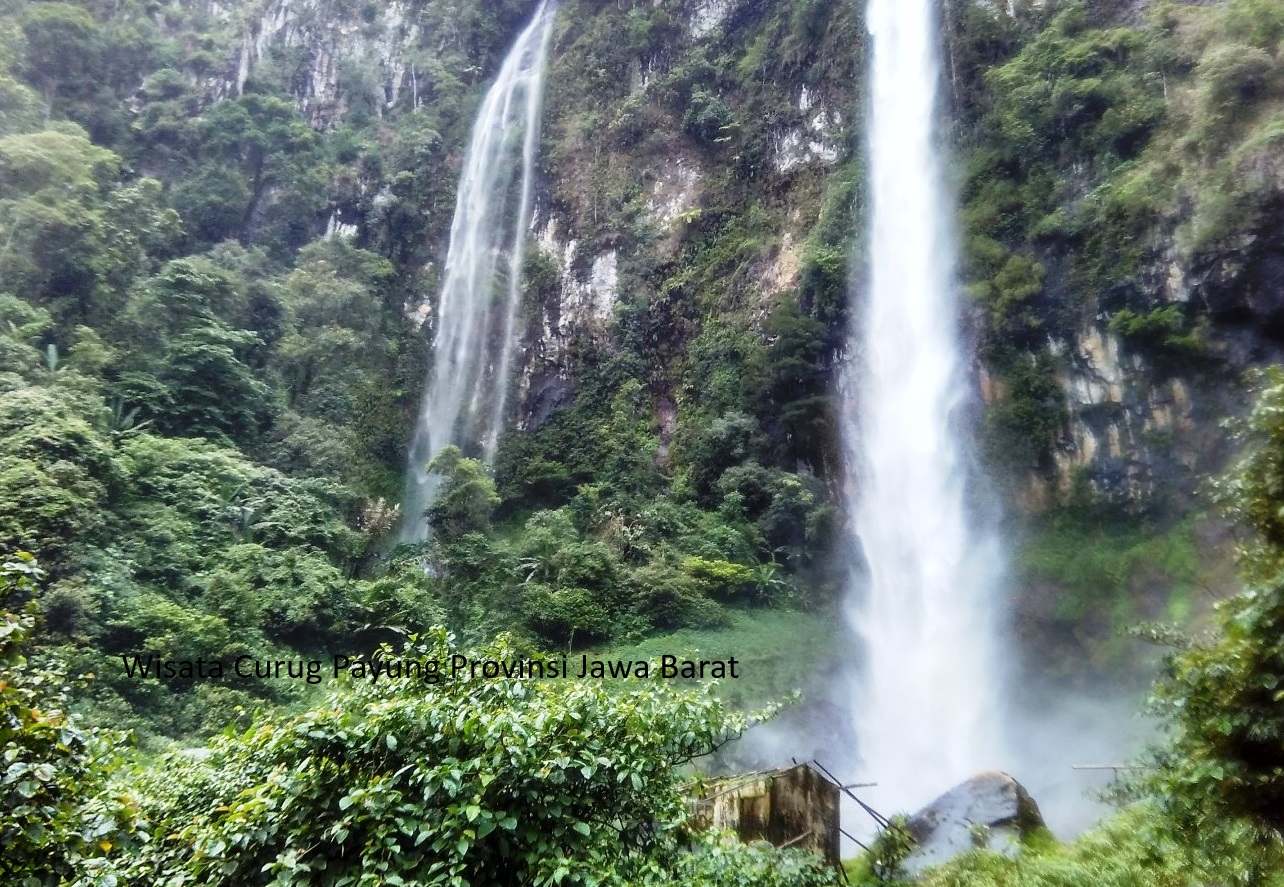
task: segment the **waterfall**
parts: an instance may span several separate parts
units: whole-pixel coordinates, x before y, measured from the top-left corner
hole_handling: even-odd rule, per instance
[[[555,9],[545,0],[511,49],[477,116],[460,180],[443,283],[435,310],[432,363],[410,450],[407,486],[403,503],[402,542],[422,541],[429,533],[424,513],[434,499],[437,478],[426,470],[429,463],[446,445],[457,444],[468,454],[492,460],[502,428],[509,373],[514,347],[514,326],[521,293],[521,271],[528,226],[544,77]],[[417,315],[427,317],[430,309],[423,305]]]
[[[867,292],[853,323],[852,351],[856,358],[844,385],[852,394],[844,420],[853,524],[867,567],[849,593],[851,623],[863,641],[865,656],[853,705],[862,776],[880,785],[869,797],[878,809],[910,812],[999,758],[994,644],[998,549],[994,536],[966,504],[969,467],[958,419],[967,398],[958,324],[950,201],[944,185],[937,130],[938,22],[933,0],[867,0],[867,23],[873,42],[869,152],[872,211]]]

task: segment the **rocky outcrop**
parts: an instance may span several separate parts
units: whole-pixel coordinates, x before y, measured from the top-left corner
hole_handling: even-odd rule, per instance
[[[538,304],[529,307],[532,318],[524,334],[516,387],[520,408],[517,423],[520,429],[529,430],[539,427],[557,406],[569,399],[575,388],[573,348],[586,339],[605,340],[608,336],[619,288],[618,250],[608,250],[592,255],[581,255],[579,239],[562,234],[556,216],[540,224],[537,219],[536,250],[554,273],[552,287],[536,295]]]
[[[708,36],[717,30],[737,6],[736,0],[698,0],[690,11],[689,32],[693,38],[700,39]]]
[[[208,79],[204,91],[214,100],[238,97],[255,70],[275,51],[296,50],[302,61],[295,72],[294,95],[301,112],[313,127],[320,129],[334,125],[344,116],[354,98],[369,99],[380,114],[394,105],[406,90],[411,91],[413,104],[418,104],[418,81],[420,73],[408,57],[422,36],[411,3],[395,0],[359,11],[323,0],[270,0],[258,6],[247,8],[210,4],[206,11],[217,26],[239,30],[236,55],[224,73]],[[368,96],[353,95],[364,90]]]
[[[801,88],[797,112],[805,118],[800,125],[775,134],[773,163],[778,173],[786,173],[797,167],[808,164],[830,165],[836,162],[841,154],[837,140],[842,135],[843,115],[840,111],[826,109],[821,103],[821,99],[805,85]]]
[[[1109,321],[1121,307],[1102,297],[1091,320],[1069,335],[1049,339],[1046,351],[1057,367],[1056,379],[1062,395],[1063,426],[1051,449],[1051,471],[1036,472],[1018,496],[1019,505],[1035,512],[1061,503],[1076,483],[1086,480],[1097,497],[1141,511],[1159,499],[1176,497],[1177,506],[1190,496],[1202,478],[1222,471],[1230,449],[1220,421],[1243,411],[1249,398],[1243,375],[1253,367],[1284,360],[1284,234],[1260,231],[1191,255],[1184,255],[1169,241],[1154,250],[1131,301],[1137,313],[1174,310],[1191,342],[1181,350],[1151,341],[1124,338],[1112,332]],[[982,395],[987,402],[1003,401],[1008,392],[988,377],[981,379]]]
[[[910,818],[906,826],[918,846],[901,865],[905,873],[914,877],[930,866],[940,865],[961,854],[979,848],[1013,857],[1018,854],[1022,839],[1045,826],[1037,804],[1017,781],[1006,773],[991,771],[974,777],[947,792]]]
[[[1178,376],[1158,377],[1141,354],[1122,343],[1118,337],[1092,324],[1070,341],[1054,342],[1049,348],[1061,358],[1062,369],[1057,377],[1065,397],[1066,415],[1062,434],[1053,454],[1058,494],[1067,495],[1080,472],[1086,472],[1097,496],[1120,503],[1143,503],[1153,498],[1158,488],[1184,470],[1194,470],[1201,455],[1189,384]]]
[[[754,7],[739,0],[682,0],[643,7],[563,3],[544,112],[537,209],[531,232],[548,281],[527,301],[521,357],[515,366],[515,422],[524,429],[538,428],[553,411],[573,398],[587,355],[596,359],[620,346],[621,318],[627,318],[629,342],[659,364],[648,368],[663,451],[674,417],[665,418],[664,398],[681,414],[680,369],[658,355],[680,354],[704,323],[715,320],[742,327],[758,326],[781,300],[799,299],[809,237],[831,186],[827,173],[850,155],[853,108],[849,45],[845,41],[838,61],[826,43],[858,16],[848,4],[818,4],[805,23],[783,6]],[[739,58],[753,49],[762,60],[714,81],[702,73],[713,57]],[[778,71],[769,47],[796,29],[799,42],[789,65]],[[663,40],[644,39],[637,23],[650,18]],[[588,73],[605,78],[586,91],[584,59],[598,59]],[[715,255],[721,267],[712,275],[700,266]]]

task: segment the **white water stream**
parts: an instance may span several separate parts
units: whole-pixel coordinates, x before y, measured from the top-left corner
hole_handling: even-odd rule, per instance
[[[934,0],[867,0],[867,24],[874,40],[869,138],[872,211],[868,288],[857,315],[853,342],[856,361],[845,386],[855,397],[844,422],[855,528],[868,568],[850,593],[852,622],[863,641],[866,657],[854,705],[861,777],[880,786],[862,796],[883,812],[912,811],[964,779],[1003,760],[998,724],[998,679],[993,656],[999,547],[967,505],[968,462],[958,416],[966,398],[957,308],[950,197],[943,185],[937,122],[939,20]]]
[[[403,503],[402,542],[423,541],[429,532],[424,513],[434,499],[438,478],[427,471],[428,464],[446,445],[457,444],[468,454],[492,460],[503,424],[510,365],[515,344],[514,325],[521,294],[521,271],[531,208],[532,185],[549,40],[555,15],[553,6],[545,0],[508,54],[478,113],[460,180],[443,283],[435,311],[432,365],[410,449],[407,486]]]

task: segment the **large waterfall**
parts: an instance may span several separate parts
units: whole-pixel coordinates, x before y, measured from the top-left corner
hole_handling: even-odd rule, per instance
[[[854,322],[854,363],[846,386],[853,394],[845,424],[854,523],[868,571],[853,583],[851,616],[867,652],[854,705],[862,774],[880,786],[870,797],[876,806],[892,811],[914,809],[999,758],[993,649],[997,545],[966,504],[968,467],[959,414],[966,400],[956,298],[949,195],[944,187],[937,129],[938,21],[934,0],[868,0],[867,20],[873,46],[869,148],[872,214],[867,288]]]
[[[550,0],[545,0],[511,49],[477,116],[460,181],[443,284],[435,310],[432,365],[410,450],[407,487],[403,503],[402,541],[421,541],[428,535],[424,512],[434,499],[437,478],[426,469],[433,457],[451,443],[488,461],[493,457],[502,426],[514,341],[514,326],[521,293],[521,271],[531,206],[532,183],[547,55],[554,15]]]

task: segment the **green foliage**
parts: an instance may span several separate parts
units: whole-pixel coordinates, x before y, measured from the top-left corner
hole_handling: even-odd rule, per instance
[[[1270,366],[1255,377],[1256,398],[1250,414],[1235,425],[1235,434],[1242,447],[1241,457],[1217,492],[1230,516],[1252,533],[1243,550],[1243,564],[1250,582],[1273,581],[1284,565],[1284,516],[1280,512],[1278,499],[1284,487],[1284,369]]]
[[[112,857],[110,871],[126,882],[226,884],[506,883],[667,884],[718,872],[743,879],[755,875],[782,886],[824,883],[815,864],[795,864],[775,853],[733,851],[701,840],[702,852],[690,858],[680,849],[687,833],[680,767],[747,725],[743,716],[728,715],[709,694],[650,688],[619,694],[576,681],[468,678],[443,668],[438,680],[355,681],[317,708],[288,721],[260,723],[242,734],[228,733],[213,742],[207,756],[170,755],[164,771],[129,779],[139,814],[137,840]],[[451,655],[511,662],[519,653],[503,640],[482,650],[460,651],[440,630],[384,657],[448,662]]]
[[[1013,18],[974,8],[961,15],[956,62],[973,65],[962,72],[971,123],[962,214],[964,271],[973,297],[985,311],[987,350],[1039,350],[1049,336],[1070,335],[1080,327],[1086,302],[1100,292],[1132,286],[1141,272],[1144,239],[1135,233],[1154,223],[1166,187],[1142,156],[1167,117],[1166,90],[1171,40],[1160,28],[1126,28],[1103,25],[1104,16],[1083,2],[1052,3],[1044,14],[1025,10]],[[1035,438],[1036,453],[1014,452],[1014,462],[1023,464],[1046,456],[1047,436]]]
[[[1008,351],[1000,351],[991,364],[1001,371],[1004,390],[988,410],[985,418],[984,443],[993,461],[1021,472],[1040,466],[1047,457],[1050,447],[1061,427],[1064,409],[1064,394],[1057,379],[1053,360],[1045,353],[1027,357]]]
[[[830,657],[841,656],[843,641],[832,620],[825,615],[777,609],[742,610],[730,610],[725,624],[701,629],[685,627],[669,634],[632,643],[614,643],[600,647],[600,655],[607,659],[652,660],[666,654],[695,659],[738,659],[741,678],[719,682],[714,692],[728,704],[742,710],[754,710],[810,687],[818,668]]]
[[[1165,139],[1147,153],[1151,190],[1164,197],[1169,213],[1179,218],[1178,245],[1190,256],[1235,240],[1236,236],[1254,231],[1264,224],[1262,213],[1278,193],[1273,183],[1259,174],[1279,153],[1278,105],[1284,88],[1275,59],[1280,34],[1279,10],[1256,0],[1232,0],[1212,8],[1182,15],[1169,11],[1171,69],[1181,74],[1171,102],[1173,120]]]
[[[702,835],[695,841],[691,852],[678,857],[672,873],[660,879],[660,883],[679,885],[716,885],[720,887],[822,887],[836,884],[835,871],[815,854],[782,852],[758,843],[746,846],[732,835],[720,840],[708,835]],[[647,879],[633,882],[641,887],[650,883]]]
[[[1199,355],[1206,349],[1201,330],[1190,325],[1182,308],[1173,304],[1154,308],[1144,313],[1135,312],[1127,308],[1120,309],[1111,318],[1107,329],[1124,339],[1155,349],[1162,349],[1177,355]]]
[[[5,848],[0,857],[0,878],[17,887],[63,884],[81,859],[112,847],[104,837],[114,823],[86,815],[81,805],[100,788],[104,777],[103,742],[96,731],[84,729],[67,711],[69,690],[65,674],[57,664],[35,666],[26,659],[36,622],[31,601],[44,574],[29,553],[20,551],[0,564],[0,696],[0,840]],[[11,610],[26,598],[28,605],[22,614]]]
[[[748,595],[756,584],[757,578],[754,570],[744,565],[721,560],[710,560],[698,557],[688,557],[682,561],[682,570],[699,584],[704,594],[718,600],[732,600],[741,599]]]
[[[826,376],[827,330],[823,324],[800,311],[794,303],[787,301],[779,304],[763,325],[763,331],[770,344],[750,355],[747,370],[749,390],[756,392],[755,411],[784,459],[798,459],[822,465],[827,442],[833,434]]]
[[[903,878],[902,864],[917,847],[917,842],[906,826],[906,817],[898,816],[891,819],[887,827],[881,830],[866,852],[856,859],[852,882],[858,885],[888,885],[895,887],[911,883]]]
[[[1284,36],[1284,12],[1267,0],[1232,0],[1221,13],[1219,24],[1230,38],[1242,41],[1261,50],[1272,52],[1278,49]]]
[[[991,281],[974,285],[972,293],[989,312],[991,329],[997,333],[1022,332],[1037,329],[1043,325],[1032,305],[1032,300],[1043,292],[1044,267],[1028,255],[1006,254]]]
[[[7,768],[0,789],[5,847],[0,870],[16,884],[101,883],[245,884],[290,882],[315,884],[461,882],[651,885],[716,882],[804,887],[833,883],[833,874],[813,856],[742,847],[688,831],[682,765],[713,750],[751,722],[728,712],[707,692],[641,688],[622,694],[567,679],[489,679],[447,671],[452,658],[513,663],[520,653],[504,639],[481,650],[459,650],[440,629],[398,651],[383,649],[384,662],[414,660],[434,667],[377,682],[355,679],[315,709],[288,720],[262,721],[241,734],[228,729],[204,754],[175,753],[144,773],[119,768],[107,785],[100,740],[63,714],[67,691],[56,673],[29,667],[19,653],[35,621],[9,612],[0,639],[0,743]],[[42,572],[22,552],[0,572],[2,596],[31,595]],[[144,611],[159,616],[165,604],[155,602]]]
[[[452,445],[445,448],[433,458],[428,467],[429,471],[441,476],[441,484],[427,514],[432,530],[447,541],[454,541],[468,534],[483,532],[489,528],[492,512],[499,502],[493,481],[481,462],[463,457],[458,447]]]
[[[1023,583],[1055,597],[1055,617],[1073,625],[1092,615],[1106,618],[1115,637],[1138,620],[1137,606],[1160,611],[1179,618],[1204,580],[1201,558],[1194,541],[1194,523],[1188,520],[1167,528],[1151,527],[1122,515],[1096,514],[1073,505],[1037,528],[1022,547],[1018,564]]]
[[[255,437],[266,423],[269,405],[267,388],[237,356],[259,342],[252,332],[207,328],[178,336],[171,340],[163,356],[167,369],[162,379],[175,406],[166,417],[171,429],[177,433],[216,438],[225,437]]]
[[[52,2],[31,5],[25,9],[21,21],[30,76],[42,85],[48,101],[52,99],[61,81],[74,78],[86,78],[94,67],[97,53],[101,50],[101,31],[87,10],[81,6],[65,3]]]
[[[1063,159],[1075,153],[1102,160],[1112,157],[1122,159],[1134,155],[1163,114],[1161,96],[1136,73],[1146,49],[1144,36],[1130,29],[1095,27],[1086,5],[1069,2],[1031,42],[1011,61],[991,73],[997,129],[1014,155],[1024,153],[1028,162],[1038,158]]]
[[[1284,535],[1279,532],[1279,501],[1284,432],[1280,407],[1284,400],[1284,371],[1275,367],[1263,374],[1256,403],[1237,433],[1245,452],[1219,491],[1232,516],[1253,534],[1241,554],[1249,587],[1219,606],[1217,637],[1195,644],[1172,658],[1155,697],[1172,735],[1157,752],[1158,769],[1143,783],[1172,817],[1179,835],[1214,864],[1238,843],[1246,843],[1256,851],[1246,867],[1245,883],[1264,884],[1281,870],[1284,797],[1284,691],[1279,684],[1284,671],[1284,649],[1279,628],[1284,617],[1284,590],[1279,571],[1284,559]]]
[[[1244,843],[1233,847],[1220,866],[1205,866],[1174,836],[1163,819],[1150,808],[1141,805],[1116,815],[1072,843],[1063,845],[1044,837],[1025,843],[1017,860],[984,851],[971,852],[937,869],[930,870],[917,882],[929,887],[1149,887],[1182,887],[1215,882],[1255,883],[1261,887],[1278,887],[1278,877],[1253,882],[1240,880],[1258,849]]]
[[[106,506],[122,485],[121,467],[107,438],[91,423],[93,406],[73,394],[55,389],[27,387],[6,393],[0,405],[0,544],[11,549],[35,549],[46,553],[47,563],[59,570],[70,569],[87,546],[102,542],[107,525]]]
[[[697,86],[691,92],[688,107],[683,120],[686,131],[697,139],[710,143],[730,141],[732,129],[736,126],[732,112],[720,98]]]
[[[1273,59],[1268,53],[1255,47],[1232,44],[1213,47],[1201,58],[1195,70],[1195,76],[1202,81],[1204,114],[1214,116],[1234,114],[1251,105],[1254,99],[1258,98],[1266,86],[1273,68]]]
[[[70,368],[58,364],[40,386],[24,386],[5,393],[0,419],[0,534],[8,545],[40,547],[57,582],[46,596],[46,643],[75,643],[73,656],[81,668],[102,674],[91,695],[104,704],[119,693],[154,715],[169,710],[165,729],[185,730],[169,689],[181,696],[193,688],[138,687],[119,679],[119,666],[106,652],[157,652],[172,657],[205,653],[212,658],[265,649],[271,641],[309,646],[348,636],[361,611],[346,574],[366,542],[348,523],[350,493],[329,481],[294,479],[246,461],[239,453],[200,441],[159,437],[134,421],[136,410],[110,409],[100,396],[79,391],[77,365],[75,350]]]

